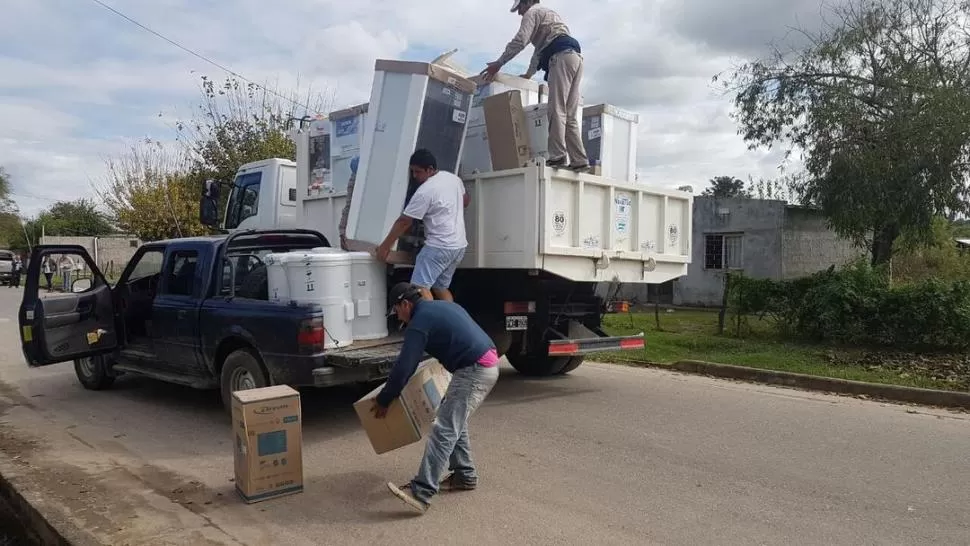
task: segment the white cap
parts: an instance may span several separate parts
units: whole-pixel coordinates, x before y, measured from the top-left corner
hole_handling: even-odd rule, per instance
[[[514,13],[518,8],[521,3],[521,0],[513,0],[513,5],[510,11]]]

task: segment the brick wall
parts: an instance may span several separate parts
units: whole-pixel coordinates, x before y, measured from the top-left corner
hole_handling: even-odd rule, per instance
[[[855,246],[851,241],[842,238],[827,226],[826,221],[818,212],[800,207],[788,207],[782,237],[782,277],[788,279],[801,277],[812,274],[833,265],[839,267],[858,258],[866,255],[866,250]]]
[[[142,242],[136,238],[127,236],[88,237],[47,236],[41,239],[41,244],[64,244],[79,245],[85,248],[90,256],[94,259],[103,273],[110,277],[115,277],[119,275]]]

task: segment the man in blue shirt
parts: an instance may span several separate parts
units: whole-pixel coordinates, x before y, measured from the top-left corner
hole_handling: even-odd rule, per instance
[[[425,300],[418,286],[404,282],[393,286],[389,298],[394,314],[407,325],[402,349],[385,386],[377,396],[372,410],[379,419],[384,417],[390,404],[398,397],[426,353],[437,360],[452,373],[451,382],[438,410],[417,475],[409,484],[400,487],[392,483],[386,484],[393,494],[420,513],[424,513],[440,487],[458,490],[476,489],[478,477],[471,456],[466,422],[493,388],[499,376],[498,357],[494,343],[462,307],[452,302],[441,300]],[[452,473],[439,483],[446,466]]]

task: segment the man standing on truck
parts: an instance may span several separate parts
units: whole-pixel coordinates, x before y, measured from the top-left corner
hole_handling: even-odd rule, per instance
[[[535,49],[526,73],[520,76],[530,80],[538,70],[543,70],[549,85],[548,112],[548,156],[547,165],[554,167],[568,166],[575,171],[586,171],[589,167],[577,117],[580,103],[580,86],[583,74],[583,59],[580,45],[576,39],[570,36],[569,29],[556,11],[538,5],[540,0],[514,0],[511,12],[519,14],[522,18],[518,32],[507,45],[504,52],[496,61],[490,62],[482,73],[488,79],[493,78],[501,68],[515,57],[531,42]]]
[[[385,262],[394,243],[410,229],[414,220],[422,220],[425,228],[425,244],[416,257],[411,279],[411,283],[420,287],[426,300],[434,298],[449,301],[455,301],[449,289],[452,278],[465,253],[467,245],[464,217],[464,209],[470,203],[461,178],[451,173],[438,170],[436,159],[429,150],[419,149],[413,153],[410,159],[410,172],[419,185],[401,215],[392,226],[389,233],[376,251],[377,258]]]
[[[407,283],[399,283],[391,289],[389,299],[393,313],[407,325],[401,352],[383,389],[377,396],[372,410],[377,418],[384,418],[389,406],[399,395],[426,353],[435,358],[452,373],[452,379],[439,408],[416,477],[407,485],[386,484],[390,491],[409,506],[423,514],[428,509],[431,498],[442,488],[457,490],[474,490],[477,486],[478,478],[471,456],[467,421],[492,390],[499,376],[497,351],[493,342],[462,307],[452,302],[426,300],[417,286]],[[452,473],[441,482],[446,466]]]

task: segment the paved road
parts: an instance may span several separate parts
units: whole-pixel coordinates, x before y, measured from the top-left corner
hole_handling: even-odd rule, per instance
[[[0,451],[0,471],[24,487],[56,521],[70,520],[105,544],[365,544],[386,543],[457,544],[970,544],[970,476],[966,462],[970,447],[970,415],[959,414],[639,369],[590,363],[568,378],[527,381],[508,368],[473,422],[472,440],[483,477],[478,492],[442,494],[427,515],[416,519],[384,491],[384,481],[406,481],[415,469],[421,450],[420,444],[381,456],[373,454],[350,406],[359,393],[349,390],[304,392],[306,493],[255,505],[243,505],[233,493],[229,428],[215,395],[139,379],[123,380],[108,392],[84,392],[67,364],[31,371],[24,366],[17,342],[14,314],[20,294],[0,288]]]

